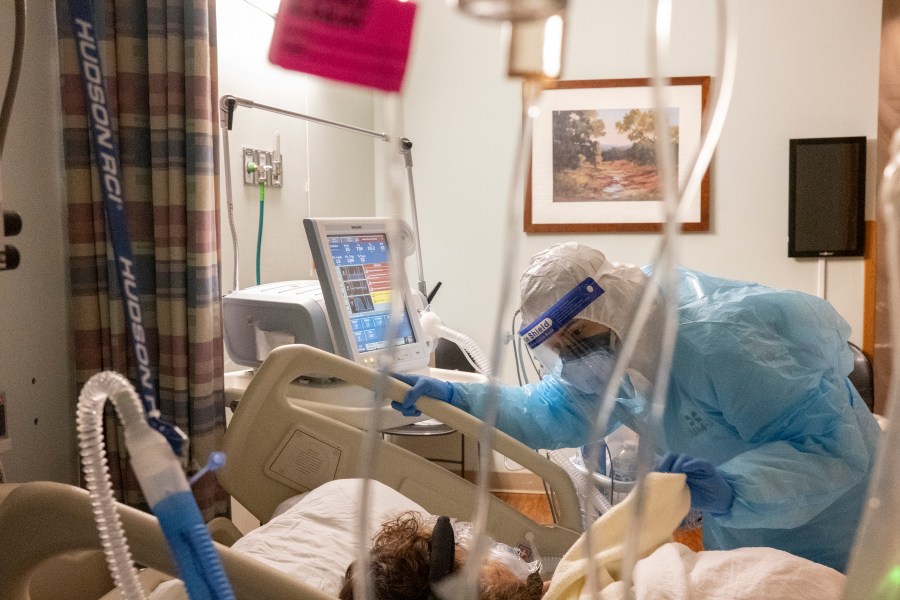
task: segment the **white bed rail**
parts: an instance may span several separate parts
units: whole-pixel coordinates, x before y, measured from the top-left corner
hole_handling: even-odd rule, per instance
[[[70,552],[102,548],[95,528],[88,492],[75,487],[51,482],[34,482],[21,484],[0,484],[0,522],[0,597],[4,600],[26,600],[30,598],[28,587],[31,576],[44,561]],[[239,600],[282,600],[289,597],[304,600],[333,600],[332,596],[315,589],[296,579],[221,545],[216,545],[236,595]],[[177,577],[177,572],[170,558],[166,541],[154,516],[120,504],[118,508],[135,562]]]
[[[284,346],[272,352],[249,384],[226,431],[223,447],[229,460],[217,474],[225,489],[261,521],[267,520],[280,501],[333,479],[360,477],[357,468],[365,432],[292,403],[287,398],[287,386],[299,376],[321,372],[371,390],[375,386],[378,373],[328,353],[304,346]],[[30,577],[49,559],[78,551],[100,549],[87,491],[50,481],[19,484],[0,484],[0,597],[4,600],[28,600]],[[538,524],[491,496],[487,532],[496,539],[512,544],[531,539],[544,557],[562,556],[577,539],[582,529],[581,513],[574,486],[566,473],[548,459],[501,432],[496,432],[494,448],[545,480],[559,499],[558,524]],[[425,459],[386,441],[377,440],[375,472],[367,475],[399,491],[434,514],[443,514],[468,521],[473,516],[477,489],[472,483]],[[263,600],[294,598],[301,600],[333,600],[331,596],[222,545],[217,546],[237,598]],[[136,563],[177,577],[156,517],[121,504],[117,507]],[[424,397],[416,404],[423,412],[470,436],[477,436],[483,422],[445,403]],[[385,394],[400,401],[409,386],[391,378]]]
[[[223,448],[228,458],[226,466],[217,473],[225,489],[261,521],[268,519],[277,504],[289,497],[332,479],[368,476],[394,488],[435,514],[443,514],[462,519],[470,519],[474,513],[475,485],[445,469],[390,443],[378,440],[375,473],[362,474],[357,471],[358,451],[367,433],[291,403],[288,397],[288,385],[305,374],[325,374],[371,390],[375,387],[379,374],[371,369],[329,353],[302,345],[289,345],[277,348],[268,356],[248,385],[226,432]],[[574,486],[566,473],[548,459],[498,430],[495,434],[494,449],[542,478],[555,491],[560,507],[557,525],[540,525],[492,497],[488,533],[507,543],[516,544],[533,534],[542,554],[563,554],[582,532],[581,511]],[[444,402],[424,397],[416,403],[419,410],[468,436],[477,437],[484,422]],[[390,377],[385,390],[386,397],[400,401],[410,387]],[[304,462],[295,473],[284,473],[292,468],[292,461]],[[323,472],[307,472],[318,464]],[[324,457],[316,455],[317,449],[330,453]],[[300,446],[300,438],[310,445]]]

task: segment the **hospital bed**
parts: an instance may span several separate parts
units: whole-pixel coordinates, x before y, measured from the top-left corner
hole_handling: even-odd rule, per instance
[[[377,384],[376,374],[366,367],[305,346],[284,346],[271,353],[247,387],[225,434],[224,448],[229,462],[217,475],[227,491],[267,527],[279,521],[269,517],[295,495],[308,493],[298,506],[321,490],[359,476],[357,468],[366,432],[291,402],[286,391],[295,379],[306,373],[325,373],[368,389]],[[52,576],[40,598],[97,599],[108,587],[93,596],[87,594],[106,578],[103,561],[58,558],[100,547],[86,491],[74,487],[46,482],[0,486],[0,598],[12,600],[38,599],[29,595],[29,578]],[[639,563],[638,598],[744,598],[754,600],[778,598],[838,600],[845,576],[825,567],[768,547],[696,553],[679,544],[665,544]],[[572,480],[557,464],[497,431],[494,448],[546,480],[559,499],[557,524],[539,525],[491,496],[487,534],[511,545],[530,539],[546,563],[551,564],[577,542],[581,529],[581,511]],[[369,477],[377,482],[375,494],[396,493],[398,511],[411,502],[428,512],[468,520],[472,518],[477,489],[472,484],[433,463],[379,438],[375,440],[377,459]],[[209,525],[238,598],[325,600],[334,597],[276,566],[235,550],[257,532],[243,536],[230,521],[216,518]],[[155,517],[122,505],[119,509],[136,564],[149,567],[140,574],[146,587],[169,593],[176,572]],[[425,413],[454,427],[466,435],[477,436],[482,422],[444,403],[424,398],[417,404]],[[329,500],[304,518],[335,519],[327,509],[337,496],[326,496]],[[407,387],[391,378],[385,391],[388,397],[401,399]],[[329,537],[311,534],[319,548]],[[353,503],[353,494],[343,490],[343,498]],[[174,596],[161,595],[150,600],[166,600]],[[385,519],[383,509],[372,520]],[[266,537],[261,544],[277,548]],[[345,508],[344,515],[354,513],[356,508]],[[294,550],[282,549],[282,556]]]
[[[266,359],[246,388],[225,434],[223,448],[229,461],[217,474],[225,490],[264,524],[283,501],[330,481],[357,477],[366,432],[289,401],[288,386],[300,376],[321,373],[372,390],[378,382],[376,371],[326,352],[298,344],[277,348]],[[26,600],[30,576],[50,558],[99,547],[87,493],[75,487],[46,482],[0,485],[0,599]],[[511,546],[530,539],[547,561],[560,556],[576,541],[582,530],[581,511],[572,481],[560,467],[501,432],[494,431],[494,449],[541,477],[553,490],[559,505],[556,524],[538,524],[497,499],[490,496],[488,535]],[[379,438],[375,440],[376,458],[369,477],[399,492],[431,513],[472,520],[478,489],[470,482],[425,459]],[[216,519],[210,525],[223,559],[238,598],[293,598],[314,600],[332,598],[321,591],[227,547],[241,534],[228,520]],[[121,505],[119,510],[136,564],[151,568],[150,578],[163,579],[153,573],[176,575],[155,517]],[[417,405],[426,414],[449,425],[468,436],[478,437],[483,422],[445,403],[423,397]],[[400,401],[408,388],[405,384],[389,378],[384,395]],[[79,598],[79,591],[69,586],[64,597]]]

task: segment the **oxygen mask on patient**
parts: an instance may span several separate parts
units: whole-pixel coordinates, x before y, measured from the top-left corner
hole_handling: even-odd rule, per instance
[[[532,575],[540,573],[542,564],[535,550],[529,547],[518,548],[487,538],[488,548],[484,556],[485,564],[490,563],[504,567],[515,579],[524,582]],[[452,527],[456,545],[467,551],[471,549],[474,543],[474,535],[472,523],[463,521],[454,521]],[[424,524],[433,529],[437,521],[438,516],[431,516],[426,519]]]

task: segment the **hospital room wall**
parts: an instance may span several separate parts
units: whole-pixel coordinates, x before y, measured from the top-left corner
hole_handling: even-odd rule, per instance
[[[302,220],[308,216],[370,216],[375,214],[374,147],[384,143],[375,138],[254,109],[238,108],[235,113],[233,129],[229,134],[233,205],[240,261],[239,285],[242,289],[256,284],[256,255],[259,214],[259,189],[242,183],[242,147],[273,150],[276,131],[280,133],[284,172],[283,187],[266,189],[260,264],[260,283],[299,279],[315,279]],[[219,94],[246,98],[262,104],[368,129],[372,128],[374,110],[371,93],[358,88],[334,83],[277,67],[268,62],[267,54],[274,24],[272,18],[244,1],[217,2]],[[233,246],[227,215],[227,206],[222,205],[222,292],[233,291]],[[277,2],[256,2],[263,8],[277,9]],[[244,368],[228,360],[225,371]]]
[[[815,292],[816,263],[786,258],[788,138],[865,134],[874,139],[880,1],[798,0],[789,3],[763,0],[736,4],[742,41],[735,99],[713,167],[711,232],[684,236],[683,263],[724,275]],[[498,253],[520,107],[520,83],[504,78],[504,53],[497,25],[463,18],[439,1],[420,1],[412,59],[405,89],[406,134],[415,143],[416,183],[426,277],[430,285],[443,281],[434,309],[449,323],[489,347],[496,314],[496,280],[505,261]],[[61,140],[57,87],[55,14],[52,3],[30,2],[25,64],[0,175],[5,208],[17,210],[26,222],[22,234],[11,240],[23,254],[22,267],[0,275],[0,390],[5,390],[13,450],[2,457],[11,480],[45,479],[72,482],[77,478],[71,408],[75,395],[68,332]],[[289,120],[239,108],[230,142],[235,161],[241,146],[272,148],[275,130],[281,131],[286,187],[267,192],[262,281],[311,277],[301,222],[311,204],[314,216],[374,214],[374,148],[381,144],[358,135],[310,126]],[[377,107],[369,93],[274,68],[265,61],[272,20],[240,1],[219,2],[219,92],[371,128]],[[621,0],[573,0],[565,73],[567,79],[638,77],[647,75],[643,36],[644,4]],[[711,0],[682,0],[676,4],[674,74],[707,75],[713,71]],[[518,275],[530,254],[556,241],[578,240],[600,247],[617,259],[640,263],[649,260],[655,237],[643,234],[519,235],[522,249],[511,266]],[[862,260],[830,261],[828,297],[853,326],[853,340],[860,341],[862,323]],[[240,164],[236,164],[234,191],[241,252],[241,286],[253,284],[258,191],[239,184]],[[226,213],[223,206],[223,291],[231,290],[231,250]],[[0,0],[0,40],[12,39],[12,0]],[[5,86],[11,49],[0,45],[0,84]],[[504,377],[512,381],[511,356],[507,350]]]
[[[787,258],[789,138],[865,135],[870,139],[867,219],[874,219],[874,155],[881,0],[811,0],[731,2],[737,21],[740,41],[734,97],[712,168],[710,232],[685,234],[681,239],[681,263],[708,272],[816,294],[818,261]],[[651,259],[657,236],[637,233],[581,234],[524,234],[517,215],[518,254],[511,263],[502,250],[503,223],[519,126],[521,83],[505,77],[505,52],[498,25],[465,18],[442,2],[420,2],[412,59],[405,86],[406,133],[415,143],[418,208],[426,278],[431,286],[444,282],[432,306],[448,325],[463,330],[485,346],[491,345],[497,311],[498,277],[508,263],[517,280],[530,255],[556,242],[579,241],[604,250],[612,260],[643,264]],[[625,0],[571,1],[563,78],[572,80],[649,77],[645,36],[648,3]],[[715,24],[712,0],[681,0],[675,4],[670,74],[677,76],[711,75],[715,69]],[[851,325],[853,342],[861,343],[863,316],[863,258],[829,260],[826,296]],[[506,346],[504,372],[507,381],[515,381],[511,350]],[[503,315],[508,322],[515,307],[510,305]]]

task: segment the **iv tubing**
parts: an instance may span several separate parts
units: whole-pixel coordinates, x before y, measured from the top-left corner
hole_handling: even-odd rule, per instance
[[[897,475],[896,462],[900,439],[900,353],[900,279],[897,275],[900,264],[900,129],[893,133],[890,160],[884,172],[878,197],[879,222],[883,225],[884,250],[889,278],[888,289],[889,323],[892,342],[892,369],[886,401],[885,415],[887,419],[887,426],[880,439],[863,515],[860,522],[847,571],[847,580],[842,598],[846,600],[863,600],[895,598],[899,588],[897,575],[900,568],[900,538],[897,533]]]
[[[624,338],[617,362],[611,374],[610,379],[600,407],[592,437],[599,437],[605,428],[613,407],[614,396],[622,382],[629,361],[636,348],[638,338],[649,316],[658,293],[657,285],[658,273],[654,273],[636,312],[632,327],[628,335]],[[731,42],[724,53],[725,58],[721,64],[723,71],[720,81],[733,84],[736,59],[736,42]],[[714,113],[726,113],[732,90],[723,89],[721,94],[715,93]],[[717,0],[720,8],[720,27],[727,22],[729,30],[729,37],[734,38],[733,21],[725,16],[725,0]],[[721,127],[709,130],[708,134],[701,145],[714,148],[719,138],[709,136],[721,134]],[[710,163],[697,161],[692,169],[704,172]],[[657,258],[666,251],[666,243],[664,239],[657,249]],[[712,151],[702,153],[699,157],[707,161],[711,159]],[[724,117],[712,117],[711,123],[724,122]]]
[[[663,299],[663,335],[659,351],[659,359],[649,409],[651,426],[660,431],[668,390],[668,383],[678,326],[678,316],[675,292],[677,288],[676,267],[678,262],[677,241],[679,230],[678,209],[687,196],[679,193],[676,159],[667,135],[669,124],[664,111],[657,110],[655,116],[659,170],[665,214],[663,229],[663,243],[667,250],[654,267],[654,273],[659,278]],[[653,446],[643,438],[638,448],[638,476],[634,492],[634,502],[631,508],[633,517],[626,542],[623,560],[623,582],[626,590],[632,590],[633,568],[638,559],[639,542],[645,515],[646,496],[644,486],[645,476],[654,466]],[[651,29],[648,34],[653,84],[654,106],[663,107],[667,105],[664,92],[665,81],[662,72],[665,68],[663,61],[670,53],[672,10],[672,0],[657,0],[652,11]]]
[[[79,398],[76,421],[85,482],[89,492],[91,505],[109,570],[115,584],[119,587],[123,598],[145,600],[145,596],[138,577],[116,508],[103,441],[103,407],[107,398],[113,402],[120,419],[126,428],[138,422],[146,427],[141,403],[129,382],[116,373],[102,372],[90,378],[83,387]]]
[[[691,198],[697,193],[721,136],[733,92],[735,82],[738,40],[736,19],[727,17],[727,0],[716,0],[718,7],[718,46],[720,51],[717,56],[716,71],[720,76],[713,79],[712,91],[714,110],[710,113],[702,116],[702,129],[706,131],[688,177],[681,191],[681,198]],[[680,211],[684,210],[686,203],[681,202]],[[684,215],[679,211],[679,220]]]
[[[491,364],[499,364],[503,351],[504,342],[502,333],[505,313],[510,301],[510,291],[514,286],[512,265],[517,264],[518,250],[517,239],[520,209],[523,205],[524,185],[531,154],[530,150],[537,102],[541,90],[539,81],[525,79],[523,83],[523,93],[521,129],[513,165],[512,179],[505,212],[504,237],[501,247],[506,266],[502,271],[494,332],[496,336],[492,347]],[[482,560],[487,551],[486,531],[490,496],[488,491],[495,426],[499,404],[499,382],[495,376],[490,378],[490,384],[485,393],[485,413],[482,419],[483,423],[478,439],[478,459],[477,490],[472,528],[475,542],[469,552],[468,558],[460,574],[447,578],[450,585],[458,586],[454,598],[477,598],[478,580]]]
[[[372,598],[369,549],[371,540],[366,535],[371,510],[369,501],[371,492],[370,477],[376,463],[376,448],[381,426],[381,408],[385,401],[389,376],[395,359],[391,350],[395,347],[401,321],[402,307],[400,290],[400,274],[403,268],[399,221],[390,219],[387,230],[388,254],[391,293],[390,312],[387,328],[387,349],[390,360],[378,365],[378,376],[373,387],[360,463],[356,466],[362,480],[359,499],[360,507],[357,535],[358,550],[355,573],[362,573],[363,577],[354,577],[354,598]],[[386,153],[383,158],[386,174],[388,211],[394,215],[400,215],[400,191],[402,176],[402,167],[397,153]],[[399,96],[386,93],[383,97],[382,112],[389,131],[398,131],[402,125],[402,104]]]
[[[716,65],[721,69],[720,77],[713,78],[713,82],[721,82],[721,86],[716,84],[712,93],[714,97],[712,114],[708,120],[704,117],[704,123],[709,123],[709,127],[701,143],[701,147],[692,163],[687,181],[679,194],[679,208],[683,205],[683,201],[691,192],[695,193],[710,162],[714,149],[718,142],[733,90],[737,45],[734,21],[727,16],[726,0],[717,0],[719,11],[719,58]],[[650,282],[641,299],[631,329],[625,338],[598,411],[591,435],[592,439],[599,438],[605,429],[614,405],[615,395],[625,375],[625,371],[636,348],[638,339],[650,315],[659,292],[660,271],[655,269]],[[655,263],[668,252],[669,238],[665,235],[658,246]],[[599,457],[593,449],[585,459],[587,464],[595,464]],[[593,573],[589,569],[587,582],[591,591],[596,592],[596,581],[592,581]],[[638,469],[646,466],[646,455],[642,455]]]

